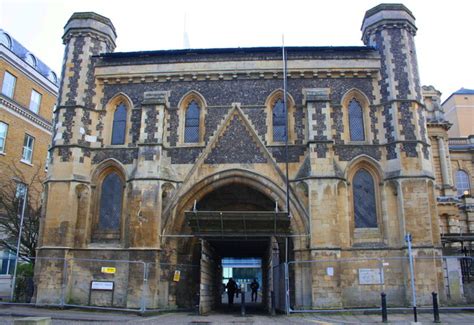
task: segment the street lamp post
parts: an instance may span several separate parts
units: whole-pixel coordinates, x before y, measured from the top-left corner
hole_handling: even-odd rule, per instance
[[[22,231],[24,219],[24,216],[26,205],[28,190],[28,189],[25,185],[25,190],[23,196],[22,208],[21,212],[20,223],[19,232],[17,241],[16,256],[14,266],[14,271],[13,278],[11,284],[11,289],[10,300],[13,301],[16,281],[17,266],[18,266],[19,253],[21,242]]]

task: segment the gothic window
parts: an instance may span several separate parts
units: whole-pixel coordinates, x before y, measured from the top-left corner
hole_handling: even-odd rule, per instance
[[[350,140],[353,141],[365,141],[363,114],[363,110],[359,102],[354,98],[349,102],[349,118]]]
[[[195,143],[199,142],[200,134],[199,130],[200,120],[200,109],[201,109],[199,105],[196,101],[192,100],[189,104],[186,110],[185,116],[184,143]]]
[[[464,195],[464,192],[467,191],[469,195],[470,191],[470,187],[469,176],[466,172],[462,170],[458,170],[456,173],[456,185],[458,197]]]
[[[98,231],[107,231],[118,232],[120,229],[120,224],[122,209],[123,185],[122,180],[116,172],[112,172],[104,178],[101,186],[100,209],[99,214]]]
[[[127,114],[126,107],[124,103],[120,103],[117,107],[114,113],[113,122],[112,133],[112,137],[111,144],[114,145],[124,144],[125,142],[126,128],[126,122]]]
[[[273,142],[284,142],[286,139],[286,111],[285,106],[282,99],[278,99],[275,103],[272,110],[272,115],[273,137]]]
[[[362,169],[357,171],[353,179],[353,200],[354,210],[355,228],[377,228],[376,198],[374,180],[370,173],[366,169]]]

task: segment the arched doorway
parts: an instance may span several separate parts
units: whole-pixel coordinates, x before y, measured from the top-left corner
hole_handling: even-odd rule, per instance
[[[285,192],[273,182],[259,175],[245,171],[229,171],[221,174],[209,176],[197,183],[179,196],[172,224],[178,227],[172,229],[169,222],[167,230],[169,238],[173,237],[172,232],[192,235],[186,244],[176,245],[187,249],[180,251],[200,264],[199,289],[201,313],[206,313],[217,308],[226,302],[226,295],[222,295],[222,283],[230,276],[223,271],[230,266],[224,261],[252,260],[260,262],[251,266],[258,269],[257,277],[260,282],[259,294],[255,310],[269,310],[271,305],[271,291],[277,290],[282,294],[276,297],[282,310],[284,302],[284,273],[279,271],[280,279],[274,279],[274,268],[284,263],[285,259],[293,259],[293,247],[301,247],[305,240],[306,226],[304,218],[299,210],[298,202],[292,204],[291,219],[284,210],[285,204]],[[239,279],[247,290],[246,300],[251,301],[249,272],[246,278]],[[291,237],[301,233],[302,237]],[[183,238],[175,240],[183,242]],[[275,289],[275,282],[279,287]]]

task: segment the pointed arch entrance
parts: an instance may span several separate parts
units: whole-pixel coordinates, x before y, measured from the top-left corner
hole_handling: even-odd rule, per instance
[[[166,212],[163,231],[163,236],[168,243],[174,241],[180,255],[176,257],[179,262],[184,258],[200,264],[199,288],[200,312],[205,313],[220,307],[226,296],[222,295],[223,259],[251,258],[260,260],[261,284],[259,304],[253,306],[269,310],[271,305],[270,297],[275,285],[285,282],[283,271],[278,274],[282,277],[274,280],[274,267],[283,263],[286,258],[294,259],[293,249],[306,247],[307,237],[307,221],[300,204],[294,195],[289,195],[292,201],[290,214],[283,210],[285,206],[285,192],[277,183],[261,175],[245,170],[234,169],[210,175],[186,189],[186,185],[182,185],[182,190],[177,192]],[[284,290],[279,287],[282,296],[279,300],[281,309],[285,308]],[[248,279],[240,279],[242,284],[248,289]],[[250,291],[245,295],[250,301]],[[186,239],[182,237],[186,235],[190,235]],[[174,245],[162,245],[168,247]]]

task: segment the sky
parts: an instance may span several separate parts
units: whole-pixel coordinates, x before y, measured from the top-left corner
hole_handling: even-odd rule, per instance
[[[214,0],[126,0],[0,0],[0,26],[60,76],[64,47],[61,38],[64,26],[74,11],[93,11],[111,19],[118,34],[116,52],[176,49],[184,48],[184,34],[185,24],[191,48],[253,47],[272,46],[281,46],[283,34],[286,46],[362,46],[360,27],[365,11],[384,1],[377,0],[331,0],[327,1],[313,0],[240,0],[236,1]],[[415,14],[418,31],[415,40],[422,85],[432,85],[442,92],[442,100],[461,87],[474,89],[474,20],[472,16],[474,9],[474,0],[431,1],[421,0],[403,0],[403,4]]]

